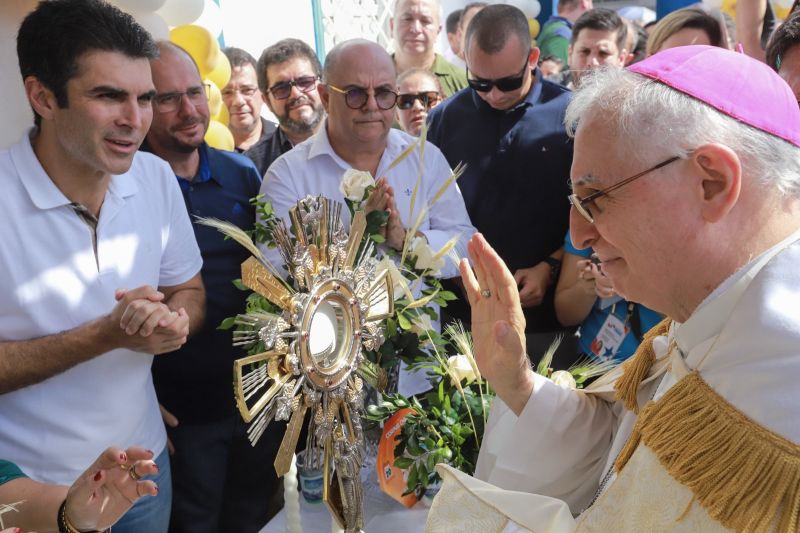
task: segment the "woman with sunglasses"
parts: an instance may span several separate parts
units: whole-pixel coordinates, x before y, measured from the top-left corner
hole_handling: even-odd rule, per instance
[[[403,130],[414,137],[419,136],[430,110],[442,101],[442,91],[439,82],[434,74],[424,69],[414,68],[403,72],[397,79],[399,94],[397,102],[397,118]]]

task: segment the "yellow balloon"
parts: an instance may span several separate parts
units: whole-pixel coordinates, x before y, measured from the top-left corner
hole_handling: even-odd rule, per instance
[[[213,117],[219,113],[221,107],[224,107],[222,100],[221,92],[218,86],[208,79],[202,81],[209,86],[208,105],[210,116]]]
[[[214,148],[230,151],[234,151],[234,137],[226,126],[214,120],[210,120],[204,139],[208,145]]]
[[[540,31],[540,26],[538,21],[534,18],[530,18],[528,21],[531,38],[534,39],[537,37]]]
[[[230,118],[229,113],[227,106],[221,105],[219,111],[217,114],[211,116],[211,120],[212,119],[226,126],[227,127],[229,123]]]
[[[229,61],[225,54],[219,52],[217,56],[215,64],[212,70],[207,73],[205,73],[201,70],[202,75],[210,80],[220,88],[224,88],[230,79],[231,75],[231,66]]]
[[[200,26],[194,25],[184,25],[173,28],[170,32],[170,41],[185,49],[192,57],[196,62],[202,78],[210,78],[208,74],[216,67],[219,61],[219,56],[225,56],[220,51],[219,45],[217,41],[208,30]]]

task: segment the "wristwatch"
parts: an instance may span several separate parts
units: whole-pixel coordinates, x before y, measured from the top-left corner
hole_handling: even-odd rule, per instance
[[[542,261],[548,264],[551,268],[550,275],[550,284],[555,284],[558,279],[562,263],[561,261],[550,256],[548,256]]]

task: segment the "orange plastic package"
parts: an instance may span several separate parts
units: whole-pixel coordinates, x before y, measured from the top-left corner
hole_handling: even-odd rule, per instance
[[[408,508],[412,507],[419,500],[414,493],[403,496],[406,489],[408,471],[394,466],[395,456],[394,452],[397,442],[397,438],[407,415],[413,411],[410,407],[398,411],[390,418],[385,423],[378,447],[376,467],[378,480],[381,488],[384,492]]]

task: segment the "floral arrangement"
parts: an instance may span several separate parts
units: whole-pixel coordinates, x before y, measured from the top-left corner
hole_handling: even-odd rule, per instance
[[[418,230],[430,206],[423,206],[407,233],[400,251],[386,246],[368,246],[380,256],[379,271],[387,271],[391,278],[394,295],[394,313],[386,320],[385,341],[377,348],[366,351],[366,358],[377,367],[392,372],[402,360],[410,369],[426,373],[432,388],[427,392],[410,398],[391,392],[381,395],[367,408],[366,420],[382,423],[399,410],[407,408],[413,410],[406,418],[395,448],[395,466],[408,470],[407,493],[423,494],[440,480],[433,467],[441,461],[470,474],[474,472],[488,414],[494,394],[481,375],[474,358],[471,337],[460,324],[448,325],[442,335],[434,325],[438,320],[437,308],[456,298],[452,292],[443,290],[438,275],[447,260],[459,261],[453,250],[459,236],[454,236],[441,250],[433,251]],[[382,245],[385,241],[384,229],[389,216],[388,211],[376,210],[366,212],[366,204],[377,184],[370,173],[351,169],[345,172],[339,186],[351,215],[364,210],[366,223],[362,244]],[[279,222],[270,204],[260,196],[250,200],[255,207],[258,221],[252,229],[235,239],[251,248],[254,242],[274,248],[273,230]],[[580,387],[585,380],[608,369],[608,365],[581,364],[562,374],[549,369],[554,345],[540,363],[538,371],[566,386]],[[223,329],[234,329],[234,344],[243,345],[251,356],[265,350],[264,344],[255,333],[253,324],[240,315],[225,320],[219,327]],[[278,315],[280,310],[262,295],[252,291],[247,298],[245,315]],[[463,168],[457,167],[433,199],[434,203],[459,176]],[[421,150],[425,143],[414,143],[388,168],[390,169],[417,148]],[[421,180],[420,175],[412,196],[411,212]],[[250,291],[239,280],[234,280],[239,289]]]

